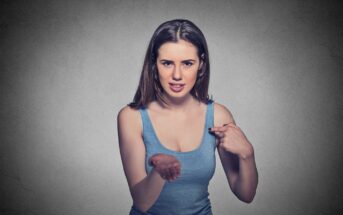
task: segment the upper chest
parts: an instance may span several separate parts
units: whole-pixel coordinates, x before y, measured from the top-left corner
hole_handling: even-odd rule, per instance
[[[203,105],[203,107],[193,111],[186,114],[170,114],[152,111],[148,110],[148,114],[151,124],[159,142],[168,149],[175,151],[181,152],[185,152],[194,150],[201,144],[204,134],[207,130],[205,127],[206,123],[207,107]]]

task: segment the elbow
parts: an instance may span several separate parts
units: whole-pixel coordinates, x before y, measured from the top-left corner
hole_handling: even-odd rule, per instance
[[[149,207],[149,206],[142,204],[137,204],[135,201],[133,204],[133,207],[141,213],[144,214],[148,211]]]
[[[141,196],[137,193],[132,192],[133,207],[141,213],[144,214],[146,214],[148,210],[149,210],[152,205],[152,203],[146,200],[148,200],[148,199]]]
[[[247,195],[243,195],[237,197],[243,202],[249,204],[253,202],[255,196],[255,192],[251,193]]]
[[[133,193],[130,195],[132,195],[133,205],[134,208],[143,214],[145,214],[151,206],[152,205],[150,205],[145,201],[144,200],[144,199],[138,197],[138,195],[133,195],[135,193],[131,192]]]
[[[245,203],[249,204],[253,202],[254,196],[252,197],[250,197],[246,198],[248,197],[244,198],[240,198],[241,201]]]

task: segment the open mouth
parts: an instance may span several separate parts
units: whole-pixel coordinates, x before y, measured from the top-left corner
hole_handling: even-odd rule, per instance
[[[182,91],[183,87],[184,89],[184,84],[175,84],[169,83],[170,89],[175,92],[179,92]]]

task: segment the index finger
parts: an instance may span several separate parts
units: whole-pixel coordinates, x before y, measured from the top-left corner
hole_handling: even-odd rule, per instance
[[[232,120],[231,122],[223,124],[223,126],[236,126],[234,122]]]
[[[227,130],[227,127],[223,126],[216,126],[209,128],[209,131],[212,132],[222,132]]]
[[[227,130],[227,126],[235,126],[232,120],[231,122],[223,124],[222,126],[215,126],[211,128],[209,128],[209,131],[213,132],[220,131],[222,132]]]

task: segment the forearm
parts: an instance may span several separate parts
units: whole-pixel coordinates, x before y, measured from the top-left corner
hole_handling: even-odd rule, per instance
[[[159,196],[162,189],[165,183],[165,180],[161,178],[161,177],[158,172],[157,172],[153,169],[142,181],[137,184],[132,188],[131,193],[135,207],[136,207],[140,210],[145,212],[146,211],[153,205]]]
[[[258,175],[254,156],[254,152],[250,155],[245,157],[239,157],[239,170],[237,180],[235,184],[234,191],[237,197],[241,200],[245,202],[250,203],[253,199],[255,195],[257,187],[258,179]]]

